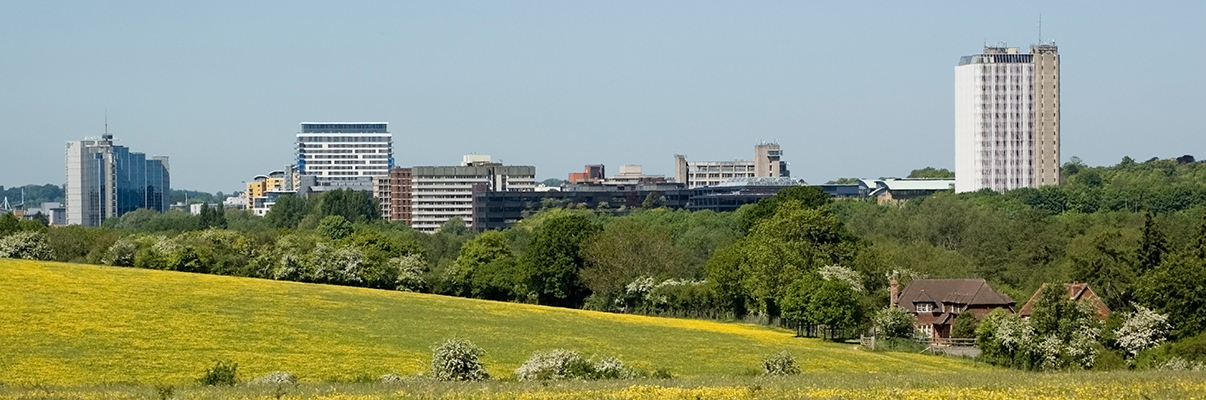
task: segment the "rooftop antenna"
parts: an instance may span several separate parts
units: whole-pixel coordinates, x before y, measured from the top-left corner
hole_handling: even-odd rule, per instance
[[[108,130],[107,115],[107,107],[105,110],[105,131],[102,137],[103,139],[110,140],[112,139],[112,135],[110,134]]]
[[[1041,12],[1039,15],[1038,27],[1039,45],[1043,45],[1042,36],[1042,25]]]

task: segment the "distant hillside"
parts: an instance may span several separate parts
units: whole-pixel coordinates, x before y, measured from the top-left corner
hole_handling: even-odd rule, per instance
[[[24,190],[24,196],[25,204],[31,208],[40,206],[42,202],[61,202],[65,200],[65,192],[61,186],[49,184],[43,185],[27,185],[7,188],[0,185],[0,201],[7,196],[10,205],[15,206],[22,201]]]
[[[759,326],[615,314],[369,289],[126,268],[0,259],[0,366],[0,382],[63,384],[137,381],[145,383],[190,382],[217,359],[231,359],[239,363],[242,376],[252,377],[278,370],[291,371],[305,381],[389,373],[414,374],[427,369],[432,346],[454,336],[471,339],[487,351],[485,359],[493,375],[510,375],[533,351],[560,348],[574,349],[588,355],[612,355],[641,368],[668,368],[676,375],[742,374],[759,369],[762,357],[784,349],[792,351],[805,371],[854,372],[956,372],[981,367],[958,360],[905,353],[875,353],[857,350],[854,346],[793,337],[791,332]]]

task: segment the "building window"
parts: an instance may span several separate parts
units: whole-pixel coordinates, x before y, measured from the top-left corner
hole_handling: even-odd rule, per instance
[[[928,313],[933,311],[933,304],[931,303],[918,303],[917,305],[916,303],[916,308],[917,312],[922,313]]]

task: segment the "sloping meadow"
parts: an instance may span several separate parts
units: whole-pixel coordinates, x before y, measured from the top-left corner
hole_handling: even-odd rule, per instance
[[[360,288],[126,268],[1,259],[0,270],[0,382],[12,385],[75,385],[108,383],[189,384],[218,359],[238,362],[240,379],[248,380],[276,371],[288,371],[304,382],[345,381],[388,374],[415,375],[428,370],[432,347],[451,337],[466,338],[487,351],[483,359],[492,376],[505,379],[535,351],[564,348],[592,357],[613,356],[640,370],[666,369],[676,376],[755,375],[764,357],[783,350],[792,352],[804,373],[906,373],[951,374],[985,368],[969,362],[925,355],[866,352],[849,345],[793,337],[790,331],[754,325],[616,314]]]

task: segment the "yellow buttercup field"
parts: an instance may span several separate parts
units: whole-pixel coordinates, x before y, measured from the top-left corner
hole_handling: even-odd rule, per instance
[[[754,325],[614,314],[358,288],[124,268],[0,259],[0,399],[286,399],[946,399],[1206,398],[1206,376],[1199,372],[1028,373],[992,368],[964,360],[906,353],[867,352],[854,346],[793,337],[791,332]],[[677,379],[539,383],[506,381],[533,350],[573,349],[587,356],[614,356],[641,369],[667,368]],[[487,351],[484,360],[496,381],[481,383],[440,383],[413,376],[427,370],[432,347],[452,336],[469,339]],[[204,370],[221,358],[239,363],[239,379],[246,381],[277,371],[291,371],[302,383],[282,386],[241,384],[233,387],[202,387],[194,383]],[[793,353],[804,374],[780,378],[756,377],[762,358],[784,349]],[[399,384],[341,383],[360,377],[374,378],[390,372],[409,378]]]
[[[217,359],[237,361],[241,376],[252,378],[275,371],[290,371],[302,381],[316,382],[393,373],[412,376],[427,369],[432,347],[449,338],[460,337],[473,341],[487,352],[484,359],[493,376],[508,376],[535,351],[563,348],[589,355],[609,355],[642,369],[668,368],[675,376],[744,375],[758,370],[763,357],[784,349],[793,352],[805,372],[920,372],[942,374],[983,368],[967,361],[899,353],[877,353],[855,350],[854,346],[793,337],[792,332],[753,325],[626,315],[370,289],[173,272],[5,259],[0,261],[0,382],[11,384],[186,383],[194,380]]]

